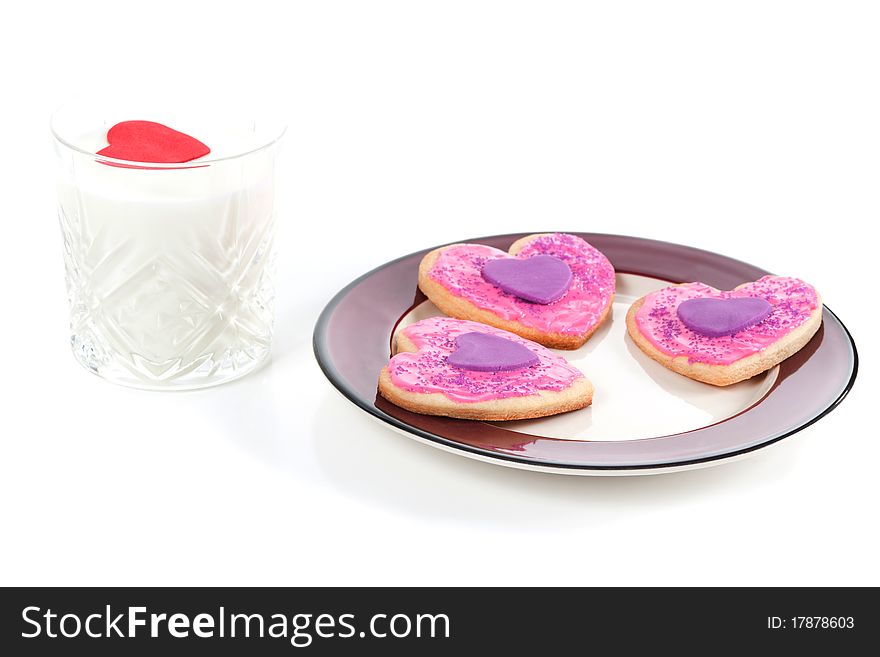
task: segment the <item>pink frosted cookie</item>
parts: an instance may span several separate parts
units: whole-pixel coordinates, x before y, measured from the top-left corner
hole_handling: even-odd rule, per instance
[[[432,302],[445,313],[454,317],[473,320],[507,330],[550,347],[565,349],[579,349],[609,315],[615,291],[615,274],[612,265],[604,255],[581,238],[568,234],[554,233],[530,235],[515,242],[507,253],[495,248],[478,244],[456,244],[433,250],[422,259],[419,271],[419,286]]]
[[[416,413],[482,420],[512,420],[545,416],[583,408],[592,402],[593,386],[579,370],[545,347],[511,333],[475,322],[444,317],[433,317],[407,326],[397,336],[394,355],[380,374],[379,391],[384,398],[397,405]]]
[[[694,379],[719,386],[729,385],[752,377],[773,367],[802,348],[816,332],[821,324],[822,308],[821,298],[812,286],[796,278],[766,276],[756,281],[743,284],[731,291],[722,291],[698,282],[667,287],[638,299],[630,308],[627,315],[627,330],[632,339],[648,356],[674,371]]]

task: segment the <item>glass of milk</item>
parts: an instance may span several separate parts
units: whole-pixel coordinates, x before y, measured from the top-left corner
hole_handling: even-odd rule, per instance
[[[163,102],[139,99],[126,103],[78,103],[64,107],[54,115],[52,123],[58,166],[58,211],[63,238],[72,348],[76,359],[89,370],[113,382],[148,389],[194,389],[233,380],[257,368],[270,354],[274,314],[273,268],[275,213],[274,164],[284,124],[277,119],[223,103]],[[107,144],[106,133],[114,124],[132,120],[154,121],[196,138],[211,148],[210,154],[185,163],[140,163],[97,155]]]

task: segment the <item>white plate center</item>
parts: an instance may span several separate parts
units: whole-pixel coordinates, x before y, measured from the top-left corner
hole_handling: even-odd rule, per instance
[[[633,343],[626,332],[625,315],[632,302],[648,293],[669,285],[666,281],[630,274],[616,274],[617,289],[612,315],[583,347],[574,351],[554,350],[582,371],[593,383],[595,390],[592,407],[552,417],[523,421],[494,423],[508,430],[554,438],[582,440],[632,440],[679,433],[704,427],[734,416],[758,402],[772,386],[778,374],[778,366],[747,381],[721,388],[692,380],[669,370],[647,357]],[[443,314],[429,300],[415,308],[401,320],[398,330],[419,320]]]

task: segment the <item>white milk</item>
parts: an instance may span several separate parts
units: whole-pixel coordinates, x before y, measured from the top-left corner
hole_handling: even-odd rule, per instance
[[[100,163],[97,158],[57,144],[62,164],[59,179],[59,214],[64,238],[73,349],[82,363],[103,376],[130,385],[155,388],[204,386],[235,378],[254,368],[270,351],[273,316],[272,266],[274,186],[273,181],[274,147],[257,150],[262,144],[250,132],[208,135],[189,132],[213,148],[203,167],[196,160],[172,169],[123,168]],[[106,126],[69,142],[77,148],[93,153],[105,146]],[[215,162],[216,158],[250,151],[248,155]]]

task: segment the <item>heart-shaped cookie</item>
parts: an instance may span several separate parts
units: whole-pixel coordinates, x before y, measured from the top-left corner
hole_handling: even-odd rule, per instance
[[[627,330],[634,343],[654,360],[688,377],[716,385],[728,385],[747,379],[771,368],[803,347],[817,331],[821,323],[822,305],[820,297],[812,286],[796,278],[765,276],[759,280],[741,285],[732,291],[722,291],[702,283],[691,283],[667,287],[642,297],[631,306],[627,315]]]
[[[98,151],[98,155],[129,161],[151,163],[185,163],[204,156],[210,153],[210,149],[197,139],[162,124],[149,121],[134,120],[117,123],[109,129],[107,135],[108,146]]]
[[[568,349],[579,349],[609,315],[615,291],[615,274],[612,265],[604,255],[581,238],[570,234],[555,233],[531,235],[516,241],[510,248],[509,253],[481,244],[456,244],[433,250],[422,259],[419,272],[419,286],[435,305],[450,316],[477,321],[509,331],[549,347]]]
[[[396,353],[380,374],[379,393],[392,403],[417,413],[481,420],[509,420],[539,417],[583,408],[592,402],[593,387],[579,370],[545,347],[509,332],[474,322],[446,317],[432,317],[407,326],[398,333],[395,348]]]

